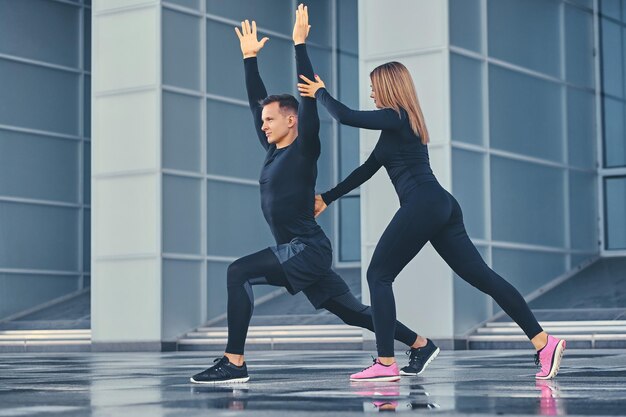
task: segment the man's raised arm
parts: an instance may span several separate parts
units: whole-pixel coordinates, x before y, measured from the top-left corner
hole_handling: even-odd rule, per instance
[[[319,138],[320,123],[317,108],[317,104],[315,98],[309,98],[303,97],[299,106],[298,123],[298,135],[300,144],[307,153],[315,156],[319,156],[321,146]],[[304,75],[307,77],[314,77],[314,71],[306,49],[305,42],[309,32],[310,27],[308,19],[308,8],[300,3],[296,12],[296,20],[293,31],[293,39],[295,47],[297,72],[300,75]]]
[[[259,101],[267,97],[267,92],[259,73],[257,61],[257,54],[263,47],[270,38],[265,37],[259,41],[257,37],[256,21],[252,21],[252,26],[248,20],[242,22],[241,30],[237,27],[234,28],[240,41],[240,45],[244,60],[245,80],[249,104],[253,116],[256,132],[260,142],[264,149],[270,148],[265,134],[261,128],[263,123],[262,118],[262,108]]]

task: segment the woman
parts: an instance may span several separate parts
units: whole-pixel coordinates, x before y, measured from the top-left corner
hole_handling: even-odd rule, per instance
[[[556,376],[566,342],[545,333],[537,321],[523,298],[515,288],[487,266],[466,233],[459,204],[437,181],[430,169],[427,146],[429,136],[411,76],[406,67],[399,62],[389,62],[374,69],[370,74],[372,91],[371,96],[378,110],[370,111],[351,110],[331,96],[317,75],[314,82],[301,75],[303,82],[297,85],[302,97],[316,97],[338,122],[355,127],[382,131],[377,144],[369,158],[333,189],[316,197],[316,216],[332,202],[359,186],[373,176],[381,166],[385,167],[398,195],[401,206],[380,238],[373,255],[367,273],[378,353],[373,365],[350,377],[354,381],[388,380],[398,376],[393,347],[393,336],[396,313],[392,284],[396,276],[416,255],[428,240],[455,273],[474,287],[491,296],[506,313],[520,326],[537,350],[536,363],[542,367],[536,375],[536,379],[549,379]]]

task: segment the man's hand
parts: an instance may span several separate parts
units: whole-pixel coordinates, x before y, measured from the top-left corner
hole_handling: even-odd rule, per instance
[[[305,43],[307,37],[311,26],[308,23],[308,8],[301,3],[296,10],[296,20],[294,25],[293,34],[293,40],[295,45],[301,44]]]
[[[327,208],[327,204],[322,199],[321,195],[316,195],[315,197],[314,212],[314,217],[316,218]]]
[[[297,86],[301,96],[306,97],[315,98],[315,93],[321,88],[326,88],[324,83],[316,73],[315,77],[315,81],[312,81],[303,75],[298,76],[307,83],[298,83]]]
[[[237,26],[235,29],[236,33],[240,41],[240,45],[244,58],[255,57],[269,39],[267,36],[258,41],[257,38],[257,31],[256,22],[252,20],[252,26],[250,26],[249,20],[241,21],[241,32]]]

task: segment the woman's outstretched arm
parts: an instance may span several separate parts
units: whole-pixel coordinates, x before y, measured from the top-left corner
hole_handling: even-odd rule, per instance
[[[321,194],[323,201],[327,205],[353,190],[368,180],[379,170],[382,165],[377,159],[373,151],[368,159],[360,166],[353,171],[349,176],[330,190]]]
[[[315,97],[328,110],[332,117],[342,124],[362,128],[374,130],[397,129],[401,127],[403,122],[403,116],[394,110],[389,108],[370,111],[360,111],[351,109],[331,96],[326,89],[322,80],[316,76],[314,81],[302,76],[299,77],[304,81],[298,84],[298,89],[302,97]]]

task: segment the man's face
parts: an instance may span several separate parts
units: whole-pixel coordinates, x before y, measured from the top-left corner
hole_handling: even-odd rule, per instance
[[[280,144],[280,142],[288,136],[291,130],[295,126],[297,119],[294,113],[291,112],[287,109],[281,110],[278,102],[273,102],[263,107],[262,116],[263,123],[262,128],[266,135],[268,143],[273,144]]]

